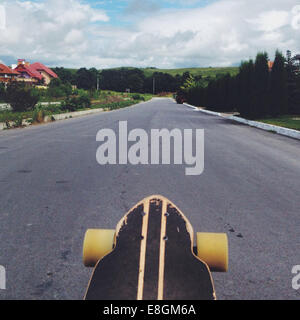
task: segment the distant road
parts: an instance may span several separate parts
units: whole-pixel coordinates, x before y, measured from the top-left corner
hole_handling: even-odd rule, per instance
[[[170,99],[155,99],[150,102],[126,109],[20,129],[0,132],[0,262],[7,270],[7,290],[0,290],[0,299],[82,299],[92,270],[84,268],[81,261],[83,236],[88,227],[113,228],[125,212],[138,201],[151,194],[162,194],[177,204],[190,220],[196,231],[217,232],[226,232],[229,238],[230,252],[229,272],[225,274],[213,274],[218,299],[300,299],[300,292],[292,288],[292,267],[300,264],[299,195],[300,185],[300,141],[241,125],[215,116],[206,115],[175,103]],[[127,120],[129,129],[142,128],[148,132],[153,128],[205,129],[205,172],[199,176],[185,176],[184,165],[146,166],[118,165],[101,167],[96,161],[96,151],[99,145],[96,141],[96,133],[103,128],[117,129],[119,120]]]

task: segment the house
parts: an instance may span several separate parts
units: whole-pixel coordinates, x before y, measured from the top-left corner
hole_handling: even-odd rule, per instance
[[[270,72],[271,72],[273,67],[274,63],[273,61],[268,61],[268,67]]]
[[[42,75],[38,72],[35,69],[31,68],[30,63],[25,61],[24,59],[18,59],[18,64],[16,68],[14,70],[18,72],[20,74],[19,75],[17,79],[19,81],[29,82],[27,83],[35,84],[42,83],[43,79]]]
[[[4,64],[0,64],[0,82],[4,83],[8,83],[15,80],[16,78],[19,74],[17,71],[13,70],[5,65]]]
[[[18,59],[18,64],[16,68],[14,70],[19,71],[17,72],[21,75],[18,76],[18,81],[22,81],[29,82],[33,84],[43,84],[48,85],[53,78],[58,78],[58,77],[52,70],[41,63],[38,62],[31,64],[24,59]]]
[[[52,70],[41,63],[37,62],[35,63],[33,63],[30,67],[35,70],[35,71],[40,73],[44,79],[44,84],[47,85],[50,83],[53,78],[58,78],[57,74],[52,71]]]

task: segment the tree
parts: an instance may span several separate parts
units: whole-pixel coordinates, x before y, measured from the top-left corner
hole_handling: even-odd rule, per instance
[[[6,90],[5,92],[5,87],[4,83],[0,83],[0,101],[5,99],[5,94]]]
[[[51,79],[51,80],[49,84],[49,88],[53,88],[60,87],[62,84],[62,80],[59,78],[55,78]]]
[[[200,106],[202,104],[203,86],[204,88],[203,82],[201,77],[194,77],[193,75],[189,75],[189,77],[185,80],[184,84],[180,87],[181,93],[184,97],[186,97],[189,103]],[[179,91],[178,94],[180,93]]]
[[[39,99],[38,96],[34,95],[30,87],[25,85],[23,82],[14,82],[10,84],[9,84],[6,91],[5,97],[5,101],[10,104],[13,110],[13,111],[18,112],[28,111],[33,109],[37,103]]]
[[[59,78],[55,78],[53,79],[52,79],[49,85],[47,92],[48,96],[57,98],[65,96],[68,96],[72,94],[72,87],[70,83],[69,82],[63,83],[63,81]]]
[[[182,86],[189,77],[190,79],[190,73],[191,72],[187,71],[183,73],[182,77],[182,81],[181,84],[182,82]]]
[[[71,70],[63,68],[64,67],[57,67],[52,69],[58,76],[59,78],[64,84],[69,83],[74,85],[76,81],[74,73]]]
[[[237,91],[236,99],[237,103],[237,109],[241,116],[249,117],[254,114],[253,107],[250,103],[253,97],[254,93],[254,80],[255,82],[254,73],[254,64],[252,59],[247,62],[242,62],[239,69],[239,73],[237,76],[237,81],[236,85]]]
[[[85,68],[82,68],[77,71],[75,76],[76,80],[77,81],[75,81],[78,88],[81,89],[89,90],[94,88],[95,90],[97,83],[97,70],[93,68],[89,70]]]
[[[281,114],[283,115],[288,113],[288,101],[287,78],[287,72],[285,68],[285,59],[282,54],[282,53],[277,50],[271,74],[270,85],[270,99],[271,103],[270,114],[273,116],[277,116]]]
[[[129,75],[127,81],[128,79],[128,87],[131,91],[132,92],[141,92],[143,91],[144,83],[144,79],[139,75],[135,73]]]
[[[256,57],[255,63],[254,80],[254,95],[251,101],[251,117],[261,117],[265,116],[270,113],[270,106],[268,97],[269,81],[270,74],[269,70],[268,61],[268,54],[266,52],[258,53]]]

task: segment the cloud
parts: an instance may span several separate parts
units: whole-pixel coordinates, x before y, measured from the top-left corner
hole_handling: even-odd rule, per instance
[[[189,1],[194,8],[176,9],[175,3],[184,3],[180,0],[150,1],[128,1],[126,12],[131,8],[130,15],[124,13],[124,5],[119,11],[119,19],[126,22],[123,27],[117,26],[110,21],[109,13],[91,6],[87,0],[64,0],[24,1],[11,0],[4,2],[6,10],[6,30],[0,30],[0,56],[9,57],[24,58],[67,67],[82,67],[80,66],[103,68],[121,66],[155,66],[164,68],[202,66],[227,66],[239,64],[241,60],[255,57],[257,51],[267,50],[272,56],[277,48],[284,52],[289,49],[296,54],[300,51],[299,35],[300,29],[300,7],[295,0],[249,0]],[[174,4],[172,10],[163,4],[167,1]],[[97,8],[102,5],[99,1]]]
[[[4,4],[6,11],[6,28],[0,31],[0,51],[2,56],[13,56],[16,58],[26,58],[29,60],[38,60],[46,63],[52,61],[57,64],[63,64],[65,63],[77,65],[83,59],[88,46],[90,33],[89,30],[90,26],[97,22],[108,22],[109,18],[103,10],[94,9],[88,4],[78,0],[46,0],[42,2],[8,0]]]
[[[4,6],[0,4],[0,30],[4,30],[6,25],[6,15],[5,8]]]

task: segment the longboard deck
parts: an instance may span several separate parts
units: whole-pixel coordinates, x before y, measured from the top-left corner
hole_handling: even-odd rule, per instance
[[[85,300],[197,300],[212,300],[216,299],[212,278],[208,266],[193,253],[193,229],[190,223],[183,213],[169,200],[161,196],[151,196],[141,201],[131,209],[117,225],[115,244],[113,251],[100,260],[95,267],[85,296]]]

